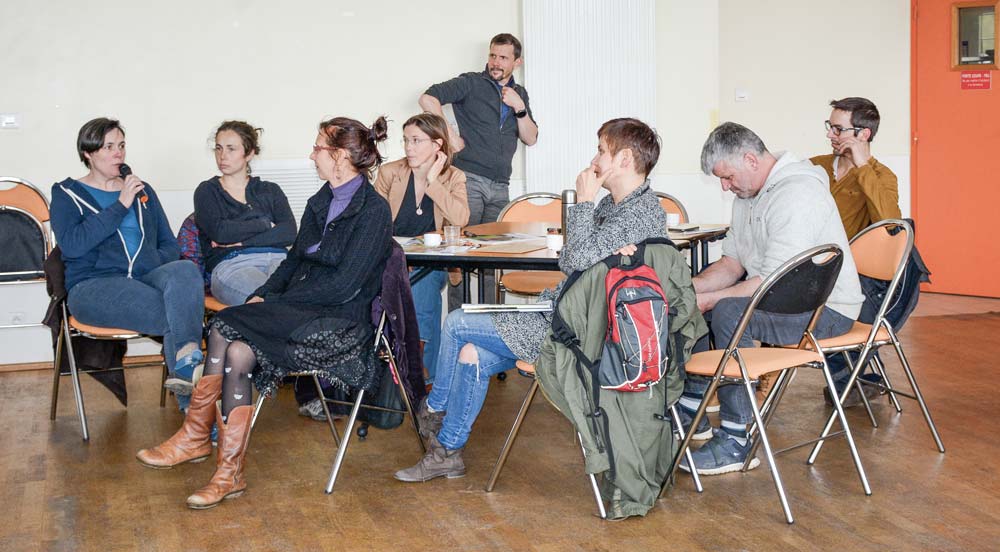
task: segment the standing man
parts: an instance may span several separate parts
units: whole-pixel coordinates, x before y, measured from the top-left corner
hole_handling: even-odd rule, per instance
[[[509,181],[512,170],[511,163],[519,139],[529,147],[537,142],[538,130],[530,108],[527,91],[513,80],[513,70],[523,64],[521,42],[511,34],[501,33],[491,39],[486,69],[481,72],[470,72],[430,87],[419,99],[419,106],[426,111],[443,117],[442,104],[452,104],[459,131],[449,127],[449,139],[456,153],[453,165],[465,172],[470,216],[468,225],[496,221],[500,211],[509,201]]]
[[[826,170],[830,183],[830,191],[835,201],[847,235],[851,238],[873,223],[887,219],[898,219],[902,217],[898,202],[898,187],[896,175],[871,155],[871,144],[879,127],[880,115],[876,106],[867,98],[849,97],[829,102],[833,109],[829,119],[824,124],[834,153],[813,157],[810,161]],[[885,316],[897,332],[917,305],[920,282],[929,282],[929,272],[914,248],[896,293],[896,300]],[[884,298],[889,282],[861,276],[860,281],[866,299],[859,317],[860,322],[871,324]],[[837,388],[842,392],[850,374],[849,367],[839,353],[826,357]],[[860,396],[854,391],[845,401],[844,407],[860,405]],[[877,387],[865,386],[865,392],[871,398],[878,393]],[[864,375],[865,379],[878,383],[882,377]],[[833,400],[827,395],[828,404]]]
[[[723,190],[736,194],[732,209],[731,229],[723,243],[723,257],[692,279],[698,304],[710,326],[717,347],[724,348],[728,345],[753,294],[764,280],[788,260],[811,247],[832,243],[843,249],[843,263],[834,287],[812,331],[818,339],[834,337],[848,332],[858,316],[864,299],[845,232],[828,189],[827,178],[821,169],[788,153],[772,155],[754,132],[736,123],[726,122],[713,130],[703,147],[701,158],[702,170],[719,178]],[[699,474],[711,475],[740,470],[749,452],[747,429],[754,416],[744,390],[734,385],[719,386],[721,431],[714,432],[704,417],[695,432],[695,438],[712,438],[691,454]],[[775,345],[798,343],[812,313],[797,315],[776,314],[756,311],[738,347],[754,347],[754,341]],[[688,425],[709,385],[709,378],[689,376],[679,403]],[[707,336],[696,342],[694,351],[708,349]],[[682,469],[691,470],[685,459],[681,464]],[[754,458],[749,468],[756,467],[760,462]]]

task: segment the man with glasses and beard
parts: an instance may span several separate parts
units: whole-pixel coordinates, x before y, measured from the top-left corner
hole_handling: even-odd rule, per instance
[[[812,163],[823,168],[829,177],[831,191],[847,234],[851,238],[870,225],[881,220],[903,218],[899,207],[897,177],[890,169],[875,159],[871,153],[871,143],[879,127],[880,117],[877,107],[867,98],[849,97],[829,102],[833,112],[824,124],[834,153],[811,158]],[[887,312],[886,317],[895,330],[899,330],[917,304],[920,282],[928,280],[929,272],[914,248],[891,308]],[[861,284],[866,299],[858,320],[865,323],[872,323],[885,295],[889,282],[860,276]],[[832,376],[841,392],[849,377],[849,368],[840,353],[827,356]],[[860,396],[854,391],[845,401],[844,407],[860,405]],[[877,388],[865,386],[866,395],[873,397],[879,393]],[[882,377],[872,374],[861,377],[879,383]],[[832,404],[831,399],[827,393],[827,403]]]

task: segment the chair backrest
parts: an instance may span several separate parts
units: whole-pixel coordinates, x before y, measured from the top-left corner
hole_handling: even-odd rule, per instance
[[[43,223],[48,222],[50,218],[48,200],[40,190],[28,181],[14,177],[0,177],[0,205],[15,207],[28,212],[36,219]]]
[[[880,280],[891,281],[904,268],[913,247],[913,234],[912,227],[907,221],[898,219],[888,219],[873,224],[863,230],[850,241],[850,248],[859,274]],[[889,231],[899,229],[894,234]]]
[[[900,219],[887,219],[873,224],[863,230],[850,241],[850,246],[859,274],[871,278],[890,282],[873,324],[875,326],[885,323],[884,317],[895,297],[914,246],[914,237],[912,225],[908,221]]]
[[[676,198],[667,193],[656,191],[655,193],[659,200],[662,209],[667,213],[676,213],[680,215],[680,223],[686,223],[690,222],[686,209],[680,201]]]
[[[834,287],[843,262],[843,251],[832,243],[811,248],[797,255],[782,265],[764,280],[751,298],[727,347],[727,352],[735,349],[756,310],[777,314],[791,315],[796,314],[812,313],[812,317],[804,328],[804,335],[812,330],[823,307]]]
[[[532,192],[515,198],[502,209],[497,218],[497,222],[548,222],[561,220],[561,212],[562,206],[561,197],[557,194],[546,192]],[[542,200],[538,204],[532,200]]]
[[[0,257],[0,282],[36,281],[44,277],[43,264],[49,253],[49,243],[45,226],[29,212],[20,208],[0,204],[0,236],[3,236],[3,253]]]

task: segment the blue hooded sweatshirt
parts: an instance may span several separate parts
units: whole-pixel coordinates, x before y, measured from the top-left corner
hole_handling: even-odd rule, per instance
[[[62,182],[53,185],[51,196],[51,224],[61,251],[66,270],[66,290],[71,289],[75,284],[91,278],[115,276],[124,277],[140,277],[163,264],[180,259],[180,251],[158,198],[152,188],[146,183],[144,190],[150,199],[144,204],[136,198],[129,210],[116,200],[105,208],[90,194],[86,186],[75,179],[68,178]],[[130,255],[126,246],[126,241],[119,228],[130,209],[137,217],[141,234],[138,250]]]

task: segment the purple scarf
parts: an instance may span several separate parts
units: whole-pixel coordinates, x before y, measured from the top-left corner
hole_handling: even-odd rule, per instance
[[[358,176],[336,188],[330,186],[331,191],[333,196],[331,200],[323,230],[323,236],[330,222],[344,211],[350,202],[353,196],[364,182],[364,177],[359,174]],[[321,236],[321,241],[307,248],[306,253],[315,253],[319,248],[322,240]]]

